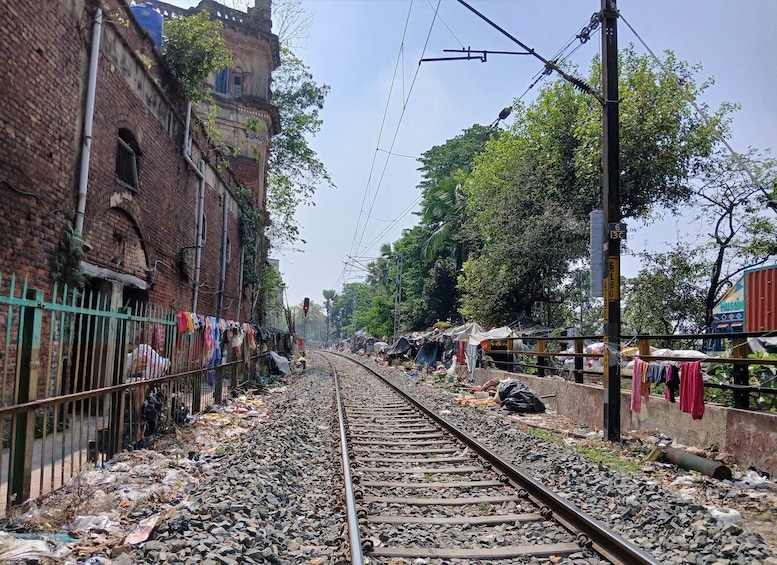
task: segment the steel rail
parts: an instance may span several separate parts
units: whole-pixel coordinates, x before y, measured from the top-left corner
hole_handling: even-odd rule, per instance
[[[587,536],[593,549],[602,556],[613,563],[640,565],[661,565],[659,562],[616,532],[587,515],[575,506],[557,495],[539,482],[477,441],[453,424],[432,411],[385,378],[372,368],[358,360],[336,352],[327,352],[358,364],[379,378],[426,415],[431,418],[472,449],[483,459],[501,472],[514,483],[516,487],[522,488],[529,493],[529,498],[539,505],[548,507],[553,513],[556,520],[572,532]]]
[[[345,421],[342,399],[337,372],[331,359],[321,353],[311,352],[316,353],[326,360],[330,365],[335,387],[335,392],[338,414],[343,475],[344,479],[346,506],[350,547],[352,565],[364,565],[363,557],[354,490],[348,452]]]

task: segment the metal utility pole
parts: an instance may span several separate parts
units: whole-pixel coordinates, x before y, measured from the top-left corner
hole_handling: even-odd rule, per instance
[[[621,400],[620,351],[621,329],[620,280],[620,241],[625,238],[625,229],[621,224],[619,177],[619,112],[617,30],[617,13],[616,0],[601,0],[602,30],[602,67],[604,107],[603,116],[603,140],[604,202],[606,234],[606,271],[604,283],[604,357],[603,361],[604,377],[604,437],[611,441],[620,441],[620,406]]]
[[[397,257],[397,266],[396,289],[395,299],[394,322],[394,336],[395,342],[398,337],[400,321],[401,297],[402,283],[401,283],[403,260],[403,255],[399,254]]]

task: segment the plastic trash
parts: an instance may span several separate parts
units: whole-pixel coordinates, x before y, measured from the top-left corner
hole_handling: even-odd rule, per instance
[[[37,562],[45,558],[57,560],[63,559],[70,553],[70,549],[65,545],[53,548],[44,540],[30,539],[21,539],[5,532],[0,532],[0,562],[6,562],[31,561]]]
[[[137,544],[145,542],[150,536],[159,518],[158,514],[147,518],[141,521],[136,529],[125,537],[124,543],[131,544]]]
[[[291,372],[290,365],[288,359],[280,355],[271,350],[270,355],[272,359],[280,371],[287,377]]]
[[[526,413],[545,413],[545,405],[540,399],[537,393],[518,379],[505,379],[499,383],[497,390],[497,394],[503,408],[511,412]]]

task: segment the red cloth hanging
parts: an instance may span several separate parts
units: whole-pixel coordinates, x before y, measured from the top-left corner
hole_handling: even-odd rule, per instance
[[[690,414],[695,421],[702,418],[705,410],[704,399],[704,384],[701,372],[701,361],[685,362],[681,365],[680,384],[680,411]]]

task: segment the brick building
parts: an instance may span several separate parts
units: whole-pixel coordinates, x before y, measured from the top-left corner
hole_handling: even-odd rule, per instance
[[[219,109],[217,123],[224,141],[237,151],[229,157],[210,141],[200,120],[188,117],[187,104],[152,38],[142,27],[126,0],[52,0],[40,3],[6,0],[0,13],[0,98],[3,102],[0,119],[0,273],[28,277],[30,286],[50,291],[59,265],[74,257],[64,244],[68,227],[83,234],[83,257],[75,256],[77,268],[90,276],[87,287],[109,295],[112,309],[130,303],[144,303],[236,320],[252,319],[242,292],[242,254],[239,227],[240,207],[235,197],[239,184],[250,189],[254,204],[263,209],[265,198],[267,157],[270,136],[280,130],[278,110],[269,101],[270,73],[279,63],[277,38],[271,32],[269,0],[259,0],[260,6],[241,14],[209,0],[188,12],[204,9],[224,22],[223,34],[236,62],[210,80]],[[188,13],[165,3],[155,3],[160,12],[170,15]],[[265,242],[258,256],[263,260],[267,247]]]

